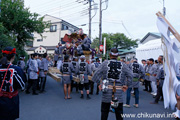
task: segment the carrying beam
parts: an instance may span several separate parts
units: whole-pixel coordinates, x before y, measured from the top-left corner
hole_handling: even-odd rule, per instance
[[[180,42],[180,35],[170,23],[163,15],[161,12],[156,13],[157,16],[163,18],[165,21],[169,26],[169,28],[168,28],[173,35],[174,35],[176,39]]]

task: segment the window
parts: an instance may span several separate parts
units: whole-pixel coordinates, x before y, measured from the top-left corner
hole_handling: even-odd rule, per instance
[[[31,47],[33,47],[33,41],[27,41],[26,44],[26,46]]]
[[[56,32],[57,30],[57,25],[51,25],[50,28],[50,32]]]
[[[43,41],[43,39],[37,39],[37,42],[39,42]]]
[[[63,24],[62,25],[61,31],[62,30],[68,30],[68,26],[67,26]]]

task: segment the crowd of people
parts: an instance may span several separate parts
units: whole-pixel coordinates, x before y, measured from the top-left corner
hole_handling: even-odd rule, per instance
[[[96,91],[97,96],[100,89],[102,92],[101,115],[101,120],[107,120],[109,111],[110,110],[115,113],[117,120],[122,120],[123,107],[131,107],[130,103],[131,95],[135,96],[135,103],[133,106],[137,108],[139,107],[139,87],[141,82],[145,88],[144,90],[152,94],[154,98],[150,104],[158,104],[158,100],[163,100],[163,94],[162,89],[164,78],[163,62],[164,60],[163,56],[160,55],[156,61],[152,58],[145,60],[141,60],[142,64],[138,63],[138,59],[134,58],[130,61],[121,60],[117,60],[118,56],[118,49],[112,48],[109,54],[111,60],[105,60],[101,64],[99,58],[92,59],[90,64],[88,60],[86,62],[86,57],[83,55],[76,57],[71,58],[68,54],[63,55],[62,50],[64,49],[62,45],[58,45],[55,51],[54,62],[54,66],[51,62],[47,54],[40,55],[36,53],[32,54],[32,55],[25,65],[25,57],[21,56],[16,66],[11,63],[14,61],[16,52],[15,48],[9,47],[5,48],[2,52],[3,53],[3,57],[0,62],[0,86],[1,84],[0,93],[0,111],[0,118],[9,118],[15,119],[19,117],[19,110],[18,89],[25,90],[26,95],[31,93],[30,89],[32,88],[32,95],[38,95],[37,89],[41,93],[45,92],[46,80],[48,70],[48,66],[52,66],[57,67],[62,74],[62,78],[64,94],[64,99],[72,99],[71,95],[71,91],[75,88],[78,93],[80,90],[80,98],[84,100],[84,94],[83,88],[86,92],[86,99],[91,99],[90,95],[95,94],[92,92]],[[126,102],[127,103],[123,104],[123,92],[126,92]],[[12,107],[16,112],[11,113],[11,108],[7,109],[8,106],[14,106]],[[73,77],[78,78],[80,82],[73,81]],[[98,84],[96,90],[94,90],[94,84]],[[3,101],[8,101],[2,105]],[[91,81],[88,76],[92,77]],[[16,101],[15,104],[11,101]],[[27,87],[25,85],[27,81]]]
[[[163,60],[163,56],[159,56],[157,60],[151,58],[147,60],[142,60],[142,64],[138,63],[138,59],[134,58],[130,61],[125,62],[124,58],[117,62],[118,54],[117,49],[112,49],[110,55],[111,60],[106,60],[101,65],[99,59],[92,59],[90,63],[86,62],[84,54],[78,57],[73,57],[72,61],[68,55],[64,55],[64,59],[61,64],[60,70],[63,74],[62,78],[64,85],[64,91],[65,99],[71,99],[70,93],[74,86],[76,88],[76,92],[80,91],[81,95],[80,98],[84,99],[83,89],[86,89],[87,99],[91,99],[90,98],[89,94],[93,94],[94,83],[98,83],[97,84],[96,94],[98,94],[100,89],[103,91],[102,100],[101,112],[102,114],[101,119],[106,120],[107,119],[110,107],[111,105],[111,111],[115,111],[117,120],[122,119],[120,115],[123,111],[123,107],[131,107],[130,104],[131,92],[135,97],[135,103],[133,106],[137,108],[139,107],[139,86],[141,82],[145,87],[144,91],[151,93],[155,99],[150,104],[157,104],[160,99],[163,100],[162,87],[164,79]],[[75,82],[72,80],[72,76],[78,77],[80,79],[80,83]],[[123,91],[126,92],[126,104],[123,105]],[[92,76],[92,80],[88,80],[88,75]],[[112,105],[112,103],[117,104],[118,102],[118,106]]]
[[[135,73],[139,73],[139,77],[140,75],[138,82],[141,81],[142,85],[144,85],[145,88],[143,90],[148,92],[153,96],[154,100],[151,101],[154,101],[149,103],[152,104],[158,104],[159,99],[160,100],[163,101],[162,86],[163,86],[164,78],[163,61],[163,56],[161,55],[156,59],[158,60],[155,60],[152,58],[145,60],[144,59],[142,60],[141,61],[142,64],[137,63],[137,58],[132,61],[127,63],[127,64],[132,70],[131,66],[135,66],[134,65],[132,65],[136,63],[135,67],[136,66],[140,66],[138,70],[132,72]],[[139,93],[138,86],[139,88],[139,83],[138,83],[132,87],[133,88],[132,95],[135,96],[135,102],[134,107],[138,108],[139,98]],[[124,107],[130,107],[130,102],[129,104],[130,98],[130,93],[131,89],[130,86],[127,91],[127,100],[125,105],[124,103]],[[135,83],[136,79],[133,78],[133,83]]]

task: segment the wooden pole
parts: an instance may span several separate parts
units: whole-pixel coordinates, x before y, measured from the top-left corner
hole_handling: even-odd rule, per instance
[[[180,42],[180,35],[170,23],[163,15],[161,12],[156,13],[157,16],[163,18],[165,21],[169,26],[169,28],[168,28],[173,35],[174,35],[176,39]]]

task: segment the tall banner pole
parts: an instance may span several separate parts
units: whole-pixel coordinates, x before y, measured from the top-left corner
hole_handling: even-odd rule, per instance
[[[106,53],[106,37],[104,37],[104,44],[103,55],[107,54]]]

